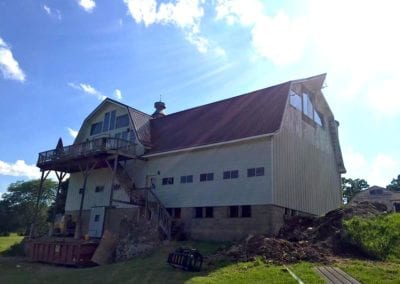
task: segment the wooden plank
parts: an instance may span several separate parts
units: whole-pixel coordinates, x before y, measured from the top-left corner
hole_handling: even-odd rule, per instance
[[[315,270],[325,279],[326,283],[331,284],[361,284],[361,283],[340,269],[338,268],[327,266],[323,266],[321,267],[316,267]]]

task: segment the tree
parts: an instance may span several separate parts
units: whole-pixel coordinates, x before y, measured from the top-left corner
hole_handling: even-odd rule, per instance
[[[56,214],[64,214],[65,212],[65,206],[69,182],[69,178],[66,179],[66,180],[61,183],[60,191],[59,194],[57,202],[56,202],[55,198],[54,200],[48,209],[48,221],[50,222],[54,221],[53,218],[54,218]]]
[[[396,179],[395,177],[388,186],[387,184],[387,189],[394,192],[400,192],[400,175],[398,175]]]
[[[2,195],[2,199],[0,202],[0,231],[4,231],[8,232],[13,231],[19,231],[25,233],[29,232],[30,225],[33,221],[36,215],[36,205],[38,193],[39,192],[40,180],[32,180],[27,182],[21,181],[10,184],[7,190],[7,192]],[[38,232],[43,233],[47,232],[47,211],[49,206],[54,199],[56,190],[57,183],[51,180],[45,180],[43,184],[43,190],[41,199],[39,204],[37,216],[37,224]]]
[[[356,179],[346,178],[342,178],[342,184],[343,198],[344,198],[349,202],[357,193],[362,191],[368,188],[370,186],[369,185],[366,180],[357,178]]]

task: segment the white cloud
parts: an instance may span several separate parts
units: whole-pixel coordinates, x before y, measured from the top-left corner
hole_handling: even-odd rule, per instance
[[[40,170],[34,165],[30,165],[26,164],[26,162],[22,160],[18,160],[14,163],[8,163],[0,160],[0,175],[13,176],[21,176],[31,178],[40,178]]]
[[[44,5],[43,4],[43,8],[49,16],[50,14],[51,16],[51,10],[48,6]]]
[[[223,20],[229,25],[239,24],[250,29],[252,46],[258,55],[272,61],[275,65],[286,65],[298,61],[301,57],[306,44],[307,27],[305,18],[301,17],[295,18],[291,18],[281,10],[275,16],[268,16],[263,12],[264,8],[262,2],[258,0],[218,0],[215,7],[217,20]]]
[[[19,63],[15,60],[10,47],[5,43],[1,37],[0,38],[0,69],[5,79],[9,79],[16,80],[22,82],[26,81],[25,80],[25,75],[24,71],[20,68]]]
[[[67,129],[71,137],[72,136],[74,138],[76,138],[78,134],[78,131],[68,127]]]
[[[93,10],[96,6],[96,4],[94,0],[79,0],[78,4],[87,12],[89,12],[89,13],[93,11]]]
[[[49,6],[45,5],[43,5],[43,8],[46,13],[50,16],[59,19],[57,20],[61,20],[62,19],[61,12],[59,10],[50,8]]]
[[[367,101],[370,108],[376,115],[381,116],[389,117],[394,116],[400,114],[400,92],[398,89],[398,80],[394,79],[389,80],[383,80],[376,86],[371,87],[368,91],[367,96]]]
[[[73,88],[84,92],[90,95],[96,96],[99,100],[103,100],[107,97],[104,95],[89,84],[83,83],[78,83],[78,84],[70,82],[68,85]]]
[[[119,89],[115,89],[114,93],[114,97],[118,100],[122,100],[122,94],[120,90]]]
[[[361,178],[366,179],[370,186],[377,185],[385,187],[390,183],[393,178],[397,176],[400,172],[400,160],[397,160],[392,156],[385,153],[379,153],[369,160],[357,151],[351,148],[347,148],[343,153],[345,165],[347,170],[346,177],[353,178]]]
[[[172,25],[182,29],[187,40],[196,47],[199,52],[204,53],[210,49],[210,43],[205,37],[201,35],[200,28],[201,21],[204,15],[204,11],[203,6],[205,2],[204,0],[177,0],[175,4],[171,2],[158,4],[155,0],[124,0],[124,1],[128,8],[130,14],[136,23],[142,23],[146,26],[149,26],[153,24]]]

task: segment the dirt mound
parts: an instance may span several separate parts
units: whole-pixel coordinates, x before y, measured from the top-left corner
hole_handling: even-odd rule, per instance
[[[239,244],[237,248],[234,247],[227,251],[227,255],[234,259],[239,259],[244,258],[248,260],[261,255],[266,260],[282,263],[289,263],[301,261],[322,262],[326,262],[326,258],[323,252],[319,248],[312,245],[305,241],[297,242],[292,242],[282,239],[272,238],[262,235],[248,237],[245,242]]]
[[[220,252],[210,258],[211,262],[226,259],[237,261],[247,261],[259,256],[263,257],[267,261],[279,263],[291,263],[301,261],[320,262],[327,263],[332,256],[339,255],[345,255],[362,256],[361,252],[346,241],[346,234],[343,228],[343,221],[351,218],[355,216],[366,217],[372,217],[383,213],[387,210],[386,206],[378,203],[364,202],[350,205],[328,212],[325,216],[319,217],[309,217],[295,216],[288,219],[285,222],[276,238],[271,238],[264,235],[250,236],[244,241]]]
[[[278,234],[278,238],[285,239],[292,242],[306,241],[313,244],[316,244],[329,250],[335,254],[350,253],[354,253],[345,240],[346,234],[343,228],[343,220],[347,220],[355,216],[366,217],[372,217],[386,212],[387,208],[385,205],[378,203],[362,202],[353,204],[328,212],[325,216],[319,217],[294,217],[286,221]]]

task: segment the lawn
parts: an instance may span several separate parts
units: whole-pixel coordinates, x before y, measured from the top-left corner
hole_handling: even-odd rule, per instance
[[[14,233],[9,236],[5,237],[0,236],[0,254],[6,250],[11,246],[16,243],[19,243],[24,238]]]
[[[169,252],[182,245],[197,247],[205,256],[214,252],[222,244],[202,242],[185,242],[181,243],[171,242],[147,256],[138,258],[130,261],[99,267],[80,269],[63,267],[32,263],[12,258],[0,258],[0,283],[72,283],[76,284],[85,283],[170,283],[297,283],[290,275],[283,266],[266,263],[260,260],[241,263],[220,263],[213,266],[205,265],[201,272],[186,272],[172,268],[166,264],[166,259]],[[364,283],[400,283],[400,263],[394,262],[374,262],[350,260],[343,260],[334,265],[341,268]],[[307,263],[300,263],[287,266],[306,283],[324,284],[324,281],[313,270],[315,264]],[[0,238],[3,250],[8,246],[22,238],[13,235],[6,238]]]

